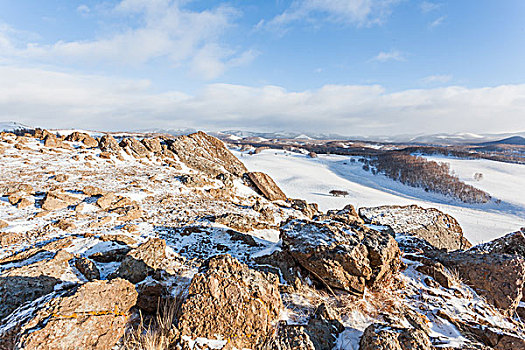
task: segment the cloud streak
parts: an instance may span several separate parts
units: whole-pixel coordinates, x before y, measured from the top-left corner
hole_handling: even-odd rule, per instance
[[[20,68],[0,66],[0,120],[14,120],[29,124],[46,127],[72,127],[105,130],[121,130],[155,128],[190,127],[208,130],[232,129],[281,130],[333,132],[350,135],[369,135],[468,131],[473,132],[499,132],[514,130],[525,130],[525,121],[522,117],[525,106],[525,85],[510,85],[473,89],[457,86],[429,89],[414,89],[392,93],[377,85],[326,85],[318,89],[294,92],[277,86],[253,87],[229,84],[210,84],[194,95],[173,91],[152,93],[150,81],[144,80],[125,80],[114,78],[66,73],[37,69]]]

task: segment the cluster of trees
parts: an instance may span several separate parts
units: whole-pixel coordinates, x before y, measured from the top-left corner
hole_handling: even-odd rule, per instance
[[[388,152],[369,158],[361,158],[360,161],[363,162],[363,170],[370,171],[374,174],[381,173],[392,179],[409,186],[423,188],[425,191],[438,193],[458,199],[466,203],[487,203],[491,198],[489,194],[472,186],[460,181],[458,177],[450,173],[450,167],[448,163],[439,163],[434,161],[430,161],[422,157],[413,155],[395,152]]]

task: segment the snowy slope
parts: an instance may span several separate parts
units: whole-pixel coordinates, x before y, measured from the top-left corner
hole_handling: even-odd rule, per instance
[[[318,203],[322,210],[340,208],[349,203],[358,207],[388,205],[400,205],[417,204],[423,207],[434,207],[455,217],[461,225],[467,238],[474,244],[490,240],[516,230],[525,225],[525,166],[483,160],[477,161],[450,159],[451,167],[463,180],[489,192],[492,196],[501,200],[500,204],[471,205],[455,201],[438,194],[429,194],[420,189],[409,187],[393,181],[381,175],[377,176],[363,170],[360,163],[350,161],[351,157],[334,155],[321,155],[313,160],[304,155],[281,151],[266,150],[256,155],[249,155],[236,151],[234,152],[245,164],[250,171],[264,171],[272,176],[277,183],[290,198],[303,198],[309,201]],[[327,193],[333,189],[349,191],[348,197],[332,197]],[[485,178],[479,182],[474,181],[472,175],[476,172],[484,173]]]

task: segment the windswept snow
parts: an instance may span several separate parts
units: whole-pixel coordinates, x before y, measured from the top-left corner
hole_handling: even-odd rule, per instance
[[[266,150],[256,155],[250,155],[237,151],[233,151],[245,164],[250,171],[263,171],[270,175],[289,197],[305,199],[319,204],[321,210],[341,208],[347,204],[352,204],[358,207],[389,205],[403,205],[416,204],[426,208],[433,207],[453,216],[458,220],[464,231],[466,237],[474,244],[494,239],[525,226],[525,165],[512,164],[483,160],[467,160],[432,157],[433,160],[449,162],[453,171],[464,181],[488,192],[502,203],[493,202],[486,204],[467,204],[436,194],[426,192],[422,189],[409,187],[381,175],[374,175],[362,169],[362,164],[348,156],[332,155],[321,155],[317,158],[309,158],[305,155],[278,150]],[[346,197],[334,197],[328,194],[332,189],[343,190],[350,194]],[[483,173],[483,179],[479,182],[472,179],[475,172]]]

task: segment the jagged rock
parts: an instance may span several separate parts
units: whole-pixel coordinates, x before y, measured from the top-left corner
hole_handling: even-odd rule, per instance
[[[114,153],[119,153],[120,151],[120,147],[116,139],[112,136],[108,134],[106,134],[99,139],[99,147],[103,152]]]
[[[17,207],[17,208],[21,209],[26,208],[34,204],[34,200],[33,200],[29,198],[23,198],[18,202]]]
[[[6,221],[0,220],[0,229],[3,229],[8,227],[9,225]]]
[[[44,129],[36,128],[34,132],[34,137],[42,140],[49,135],[55,135],[49,132],[49,131]]]
[[[499,238],[486,243],[481,244],[474,247],[469,250],[472,252],[485,253],[508,254],[514,254],[519,256],[525,259],[525,227],[518,231],[511,233]]]
[[[94,148],[98,146],[98,141],[86,133],[76,132],[74,132],[67,136],[65,140],[67,141],[78,142],[82,142],[86,147],[90,148]]]
[[[248,172],[247,175],[249,179],[254,185],[262,194],[266,198],[271,201],[278,200],[286,200],[287,198],[283,191],[278,187],[270,176],[264,173],[260,172]]]
[[[297,349],[322,350],[333,350],[338,334],[344,330],[344,326],[331,309],[325,304],[321,304],[317,309],[314,314],[309,320],[307,326],[302,326],[288,325],[284,322],[280,324],[276,337],[271,346],[272,349],[279,350],[293,350]]]
[[[162,297],[166,291],[166,287],[162,283],[157,281],[153,279],[147,279],[137,285],[138,297],[136,306],[142,310],[147,313],[153,314],[158,311],[161,301]]]
[[[264,229],[268,228],[269,224],[260,221],[260,219],[250,215],[246,215],[233,213],[226,213],[212,218],[214,222],[224,225],[236,230],[243,232],[248,232],[254,229]]]
[[[426,254],[443,264],[449,269],[457,271],[462,281],[473,288],[478,294],[484,297],[490,303],[498,308],[504,313],[509,315],[513,314],[522,298],[525,280],[525,260],[515,255],[501,254],[480,254],[473,252],[452,252],[448,253],[444,252],[434,251]]]
[[[387,350],[432,350],[433,348],[432,344],[428,336],[421,330],[413,328],[400,328],[376,323],[367,327],[362,336],[360,342],[359,350],[378,350],[382,349]]]
[[[155,238],[151,238],[145,243],[144,243],[137,248],[130,251],[124,258],[116,273],[116,276],[129,280],[133,283],[137,283],[145,279],[149,275],[153,274],[154,271],[162,267],[163,261],[166,257],[166,244],[163,239]]]
[[[64,274],[70,270],[69,261],[74,257],[64,250],[60,250],[53,257],[24,266],[7,270],[0,275],[0,320],[10,313],[23,303],[34,300],[53,291],[56,285],[62,282],[61,279]]]
[[[90,196],[101,196],[105,194],[105,191],[97,187],[88,185],[89,186],[85,186],[82,191],[85,195]]]
[[[119,197],[112,192],[110,192],[105,194],[98,199],[96,203],[101,209],[106,210],[110,209],[111,206],[119,200]]]
[[[414,259],[418,261],[423,264],[416,267],[417,271],[433,278],[440,285],[445,288],[451,288],[453,283],[453,278],[441,263],[424,257],[407,256],[407,258]]]
[[[137,158],[142,158],[148,155],[148,149],[138,140],[134,138],[124,138],[120,143],[119,145],[129,154]]]
[[[340,222],[349,225],[355,226],[361,229],[365,229],[363,227],[364,222],[358,215],[356,211],[354,206],[348,203],[343,209],[337,210],[328,210],[325,214],[320,214],[314,217],[314,220],[320,221],[331,220]]]
[[[238,177],[242,176],[247,170],[242,162],[239,161],[225,146],[221,141],[202,132],[198,132],[188,135],[183,135],[171,140],[167,140],[168,144],[168,149],[176,154],[180,160],[190,167],[203,172],[208,175],[214,177],[226,171]]]
[[[463,235],[462,229],[456,220],[451,216],[433,208],[426,209],[415,205],[408,206],[385,206],[365,208],[359,208],[359,215],[368,223],[380,225],[389,226],[397,237],[399,235],[411,235],[424,240],[436,248],[450,250],[467,249],[471,247],[471,244]]]
[[[42,204],[42,209],[47,211],[58,210],[66,208],[69,206],[78,204],[82,200],[77,197],[68,194],[60,190],[56,190],[52,191],[49,191],[46,195]]]
[[[33,349],[64,349],[71,350],[80,348],[105,350],[113,348],[124,334],[131,307],[135,305],[137,298],[137,293],[134,285],[127,281],[120,279],[109,281],[93,281],[60,293],[52,294],[35,304],[25,305],[16,311],[0,325],[0,348]]]
[[[82,258],[77,258],[75,261],[75,266],[89,281],[96,280],[100,279],[100,273],[96,265],[90,260],[86,258],[80,257]]]
[[[204,337],[210,339],[217,339],[218,334],[222,336],[226,344],[223,349],[242,348],[259,348],[272,335],[272,323],[278,316],[283,306],[278,289],[278,278],[274,275],[267,275],[249,268],[227,254],[209,258],[201,272],[195,275],[189,287],[187,297],[182,304],[178,324],[181,335],[194,339],[198,337]]]
[[[143,138],[142,143],[146,148],[149,151],[155,153],[153,154],[158,154],[162,153],[163,148],[159,138]]]
[[[119,262],[123,260],[126,255],[131,249],[131,248],[124,246],[117,246],[116,248],[94,253],[89,256],[89,259],[102,263]]]
[[[351,227],[336,221],[325,221],[321,222],[300,220],[292,220],[281,227],[280,237],[284,248],[307,270],[326,285],[358,294],[363,293],[365,285],[374,285],[389,277],[398,270],[400,263],[400,252],[396,242],[389,234],[371,231],[364,236],[362,232],[353,231]]]
[[[304,215],[310,219],[319,214],[319,209],[317,204],[315,203],[308,203],[304,200],[300,199],[288,199],[288,201],[293,209],[301,211]]]

